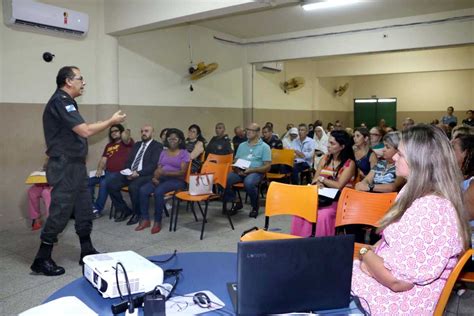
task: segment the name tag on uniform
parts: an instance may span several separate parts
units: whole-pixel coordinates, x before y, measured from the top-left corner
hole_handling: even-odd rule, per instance
[[[74,105],[72,104],[68,105],[65,107],[65,108],[67,112],[71,112],[76,111],[76,109]]]

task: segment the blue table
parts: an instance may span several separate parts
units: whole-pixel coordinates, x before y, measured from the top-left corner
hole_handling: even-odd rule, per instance
[[[229,295],[227,289],[227,283],[236,281],[237,277],[237,258],[236,253],[210,252],[197,252],[195,253],[179,253],[170,261],[165,263],[159,264],[163,270],[180,268],[183,269],[180,279],[175,291],[175,295],[179,295],[202,290],[209,290],[225,303],[224,312],[222,310],[206,313],[206,315],[221,315],[226,312],[234,314],[234,309]],[[47,298],[46,302],[65,296],[75,296],[100,315],[113,315],[111,311],[111,305],[121,302],[120,298],[110,299],[104,299],[100,294],[85,278],[81,277],[60,289]],[[352,302],[348,309],[340,309],[320,312],[320,314],[335,314],[342,315],[352,313],[361,313]],[[170,257],[170,255],[159,255],[150,258],[154,260],[164,260]],[[166,281],[165,282],[173,283],[173,277]],[[139,314],[143,316],[143,311],[141,308]]]

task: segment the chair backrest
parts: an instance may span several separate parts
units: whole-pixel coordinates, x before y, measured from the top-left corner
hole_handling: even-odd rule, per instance
[[[210,153],[207,157],[206,160],[206,162],[212,162],[220,164],[223,163],[227,163],[232,164],[233,162],[233,154],[219,155]]]
[[[293,149],[272,149],[271,151],[272,159],[271,164],[274,165],[278,164],[289,165],[287,166],[293,167],[294,164],[295,152]]]
[[[460,258],[450,274],[441,293],[437,304],[434,312],[434,316],[442,316],[447,303],[455,283],[460,273],[467,261],[471,258],[474,253],[474,250],[471,248],[466,251]]]
[[[369,225],[375,227],[379,226],[379,221],[394,202],[398,193],[394,192],[388,193],[374,193],[358,191],[348,188],[344,188],[339,199],[337,209],[335,226],[337,227],[352,224],[358,224]]]
[[[227,183],[227,178],[229,171],[230,167],[230,163],[216,163],[208,161],[206,161],[203,165],[201,170],[201,174],[204,173],[212,173],[214,176],[214,184],[218,184],[223,188],[225,188]]]
[[[313,185],[309,186],[293,185],[276,182],[271,182],[267,192],[265,208],[265,216],[268,217],[276,215],[295,215],[303,218],[310,222],[315,223],[317,219],[318,197],[318,186]]]
[[[189,184],[189,179],[191,172],[192,166],[192,162],[191,160],[188,164],[187,170],[185,176],[185,182]]]

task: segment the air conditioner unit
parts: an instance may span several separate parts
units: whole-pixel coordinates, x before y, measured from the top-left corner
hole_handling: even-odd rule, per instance
[[[283,62],[268,62],[266,63],[257,63],[256,66],[256,70],[259,71],[274,73],[281,72],[283,69]]]
[[[88,33],[89,17],[87,14],[59,7],[41,3],[31,0],[3,0],[4,21],[6,25],[28,27],[43,30],[56,31],[79,36],[84,36]]]

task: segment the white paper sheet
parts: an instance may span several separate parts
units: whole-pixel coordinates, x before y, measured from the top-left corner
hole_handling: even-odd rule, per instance
[[[74,296],[65,296],[57,299],[30,309],[19,314],[19,316],[49,316],[54,315],[91,316],[95,316],[99,315],[96,313],[83,302]]]
[[[251,162],[247,160],[241,159],[240,158],[232,165],[234,166],[241,169],[245,169],[244,170],[250,167]]]
[[[96,177],[97,170],[91,170],[89,173],[89,177],[92,178],[92,177]],[[103,170],[100,175],[101,176],[103,176],[105,174]]]
[[[120,171],[121,174],[125,176],[128,176],[132,174],[133,173],[130,169],[126,168],[128,169],[124,169]]]
[[[46,176],[46,172],[44,171],[35,171],[31,173],[30,176]]]
[[[328,197],[332,199],[334,199],[339,190],[338,189],[330,188],[319,188],[318,194],[323,196]]]

